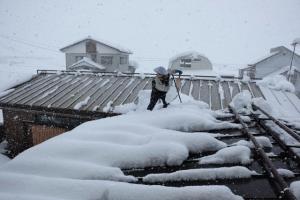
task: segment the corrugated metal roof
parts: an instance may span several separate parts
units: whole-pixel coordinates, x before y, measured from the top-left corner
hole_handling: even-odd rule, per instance
[[[39,73],[36,77],[29,81],[16,87],[14,91],[0,98],[0,104],[3,106],[14,106],[18,105],[27,106],[32,106],[46,108],[55,108],[73,110],[77,107],[81,111],[96,111],[101,112],[108,102],[112,101],[114,106],[135,102],[137,100],[139,91],[144,90],[151,89],[151,83],[153,75],[142,76],[137,74],[131,74],[123,75],[99,73],[98,74],[88,73]],[[244,83],[236,79],[227,79],[221,80],[217,78],[207,77],[197,77],[183,76],[180,92],[194,97],[194,99],[203,101],[209,104],[210,108],[214,110],[222,109],[226,108],[234,96],[242,90],[249,90],[253,97],[259,97],[263,96],[259,88],[254,82]],[[77,105],[82,102],[82,106]]]

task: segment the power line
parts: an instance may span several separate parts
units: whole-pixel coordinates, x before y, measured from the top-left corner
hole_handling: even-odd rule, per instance
[[[55,50],[44,46],[33,44],[30,42],[25,41],[11,38],[7,36],[3,35],[0,35],[0,37],[11,41],[27,45],[33,47],[42,49],[57,53],[61,53],[57,50]]]

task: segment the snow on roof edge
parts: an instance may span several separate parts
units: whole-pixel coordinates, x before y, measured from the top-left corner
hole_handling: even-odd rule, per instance
[[[76,64],[84,63],[84,62],[96,67],[100,69],[105,69],[105,67],[93,61],[89,58],[85,57],[82,58],[82,59],[76,62],[69,67],[72,68],[72,67],[78,65]]]

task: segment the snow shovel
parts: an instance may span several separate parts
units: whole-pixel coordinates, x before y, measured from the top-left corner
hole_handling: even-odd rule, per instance
[[[179,89],[178,89],[173,73],[172,76],[175,86],[177,92],[180,102],[181,104],[182,102],[181,97],[179,93]],[[179,75],[179,80],[180,78],[180,73]]]

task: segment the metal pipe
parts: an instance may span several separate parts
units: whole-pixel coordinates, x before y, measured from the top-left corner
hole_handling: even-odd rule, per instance
[[[273,178],[279,186],[281,190],[279,196],[280,198],[285,197],[290,200],[296,200],[296,198],[292,192],[291,192],[289,187],[288,185],[283,178],[278,172],[264,151],[262,147],[257,141],[255,137],[252,134],[235,109],[230,105],[229,104],[229,109],[234,113],[236,118],[240,123],[243,127],[242,132],[248,136],[251,141],[254,145],[256,152],[261,156],[263,164],[265,169],[268,173],[270,178]],[[280,195],[282,194],[283,196]]]
[[[296,42],[293,46],[294,46],[293,51],[292,57],[291,60],[290,67],[289,71],[287,75],[288,75],[287,79],[290,83],[290,76],[291,78],[290,72],[291,74],[292,65],[295,53],[295,49],[297,44]]]
[[[179,89],[178,89],[173,73],[172,76],[174,83],[177,93],[177,94],[179,98],[181,104],[182,102],[181,97],[179,91]],[[180,74],[179,77],[180,79]]]
[[[274,118],[274,117],[269,114],[264,110],[253,103],[252,102],[252,106],[254,110],[258,110],[260,111],[269,118],[276,124],[285,131],[289,134],[299,142],[300,142],[300,136],[292,130],[278,120]]]

